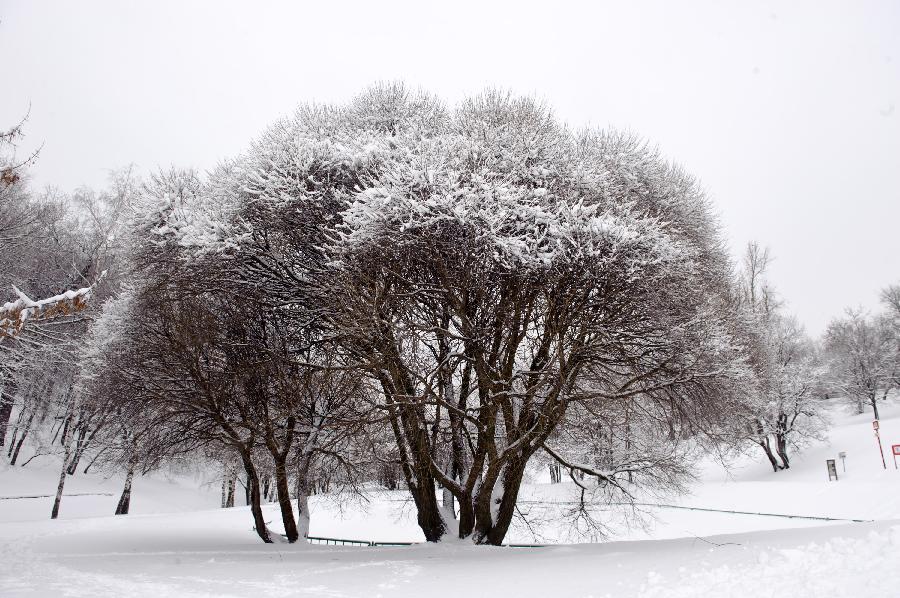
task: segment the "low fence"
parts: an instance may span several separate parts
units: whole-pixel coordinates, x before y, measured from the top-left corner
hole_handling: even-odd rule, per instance
[[[376,541],[349,539],[312,536],[306,536],[308,543],[322,545],[375,547],[400,547],[416,545],[421,543],[415,542],[400,542]],[[503,547],[518,548],[540,548],[546,546],[539,544],[504,544]]]
[[[606,503],[607,505],[652,507],[739,515],[746,515],[822,521],[841,522],[870,523],[874,521],[869,519],[853,519],[818,516],[744,511],[718,509],[701,507],[693,507],[660,503],[624,502],[620,503]],[[414,542],[388,542],[311,536],[307,536],[308,542],[312,544],[343,546],[381,547],[399,547],[415,545],[420,543]],[[549,546],[544,544],[504,544],[503,547],[516,548],[541,548]],[[565,504],[579,504],[572,502],[538,501],[519,501],[524,504],[558,505]]]
[[[852,519],[817,516],[755,512],[716,509],[699,507],[691,507],[676,505],[653,503],[633,503],[638,506],[648,506],[662,508],[687,510],[730,514],[749,515],[795,519],[800,519],[824,521],[850,522],[861,523],[870,523],[875,520],[863,519]]]
[[[747,515],[793,519],[801,519],[823,521],[870,523],[875,520],[867,519],[837,518],[833,517],[789,514],[760,512],[755,512],[698,507],[657,503],[633,502],[613,502],[601,504],[597,507],[612,506],[632,506],[684,510],[741,515]],[[577,501],[536,501],[524,500],[518,502],[522,504],[549,505],[579,505]]]
[[[415,544],[414,542],[381,542],[377,541],[335,538],[312,536],[305,537],[309,543],[323,545],[348,546],[386,547],[397,546],[409,546]]]
[[[0,496],[0,500],[30,499],[45,498],[51,498],[55,497],[55,494],[43,494],[39,495],[32,495],[10,496]],[[113,493],[66,493],[62,495],[65,497],[92,496],[113,496]]]

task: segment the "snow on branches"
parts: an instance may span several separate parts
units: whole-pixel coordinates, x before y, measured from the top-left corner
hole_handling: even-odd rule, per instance
[[[12,337],[18,334],[27,321],[45,321],[79,312],[86,307],[95,286],[103,275],[97,281],[90,286],[68,291],[54,296],[38,300],[33,300],[15,286],[12,287],[18,298],[13,301],[4,303],[0,308],[0,341],[5,337]]]

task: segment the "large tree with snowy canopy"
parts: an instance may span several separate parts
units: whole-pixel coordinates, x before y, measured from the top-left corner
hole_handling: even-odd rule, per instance
[[[269,290],[273,302],[289,306],[312,338],[339,346],[341,363],[367,377],[381,391],[376,406],[388,421],[425,538],[435,542],[450,533],[482,543],[501,544],[513,517],[518,491],[529,460],[540,450],[607,486],[624,489],[623,474],[654,466],[632,456],[629,467],[604,470],[579,462],[548,440],[574,402],[600,409],[639,395],[672,415],[665,420],[698,431],[716,429],[731,406],[734,384],[745,376],[743,350],[736,338],[728,261],[708,202],[695,180],[632,135],[591,131],[573,133],[558,123],[546,107],[530,99],[490,91],[449,110],[432,97],[389,85],[374,87],[345,107],[305,107],[266,133],[243,158],[216,174],[207,192],[216,208],[195,216],[167,220],[163,229],[182,246],[230,260],[238,283]],[[436,483],[456,500],[437,500]]]

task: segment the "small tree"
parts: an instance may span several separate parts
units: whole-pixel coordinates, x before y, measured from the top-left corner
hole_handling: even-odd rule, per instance
[[[777,316],[771,324],[769,341],[770,361],[769,377],[766,383],[768,400],[761,412],[764,429],[770,432],[775,442],[775,450],[781,463],[776,469],[788,469],[790,465],[789,451],[790,447],[798,449],[811,440],[822,439],[826,422],[822,406],[824,372],[818,351],[806,336],[802,328],[794,318]]]
[[[897,383],[897,340],[889,319],[883,315],[874,317],[861,310],[847,310],[846,316],[832,321],[827,328],[825,339],[831,384],[836,391],[851,400],[859,413],[863,413],[865,404],[872,406],[874,418],[879,419],[877,399],[888,397],[890,391]]]
[[[790,448],[798,449],[811,440],[821,438],[825,421],[821,399],[823,395],[822,382],[824,373],[819,352],[796,319],[783,313],[784,305],[767,279],[767,272],[772,259],[769,250],[754,242],[749,242],[745,252],[738,278],[738,299],[744,314],[745,326],[755,380],[746,406],[748,434],[753,443],[761,447],[775,472],[790,467]]]

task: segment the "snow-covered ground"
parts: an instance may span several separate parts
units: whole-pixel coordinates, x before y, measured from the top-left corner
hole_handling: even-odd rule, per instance
[[[187,475],[159,475],[135,481],[131,516],[112,517],[122,480],[79,474],[67,480],[66,493],[90,493],[64,498],[60,521],[48,520],[52,498],[0,499],[0,596],[250,596],[267,595],[344,596],[598,596],[900,596],[900,471],[894,469],[889,444],[900,443],[900,406],[886,407],[880,428],[889,468],[883,470],[868,416],[835,415],[829,440],[796,457],[790,471],[773,474],[764,459],[744,460],[727,471],[711,461],[689,496],[667,499],[665,504],[716,509],[869,520],[861,524],[646,507],[647,527],[622,525],[623,510],[612,507],[600,514],[610,528],[608,541],[533,548],[476,547],[460,542],[390,548],[262,545],[252,531],[247,508],[218,509],[218,487]],[[413,508],[400,493],[374,492],[365,501],[320,497],[313,501],[312,535],[382,541],[420,541]],[[545,501],[567,501],[572,488],[566,485],[530,484],[523,493],[522,510],[528,523],[519,520],[508,541],[559,543],[587,538],[568,529],[563,506],[546,506]],[[50,460],[0,470],[0,497],[53,494],[58,469]],[[847,473],[839,463],[840,482],[827,482],[825,459],[847,452]],[[274,505],[268,507],[274,529],[279,519]]]

